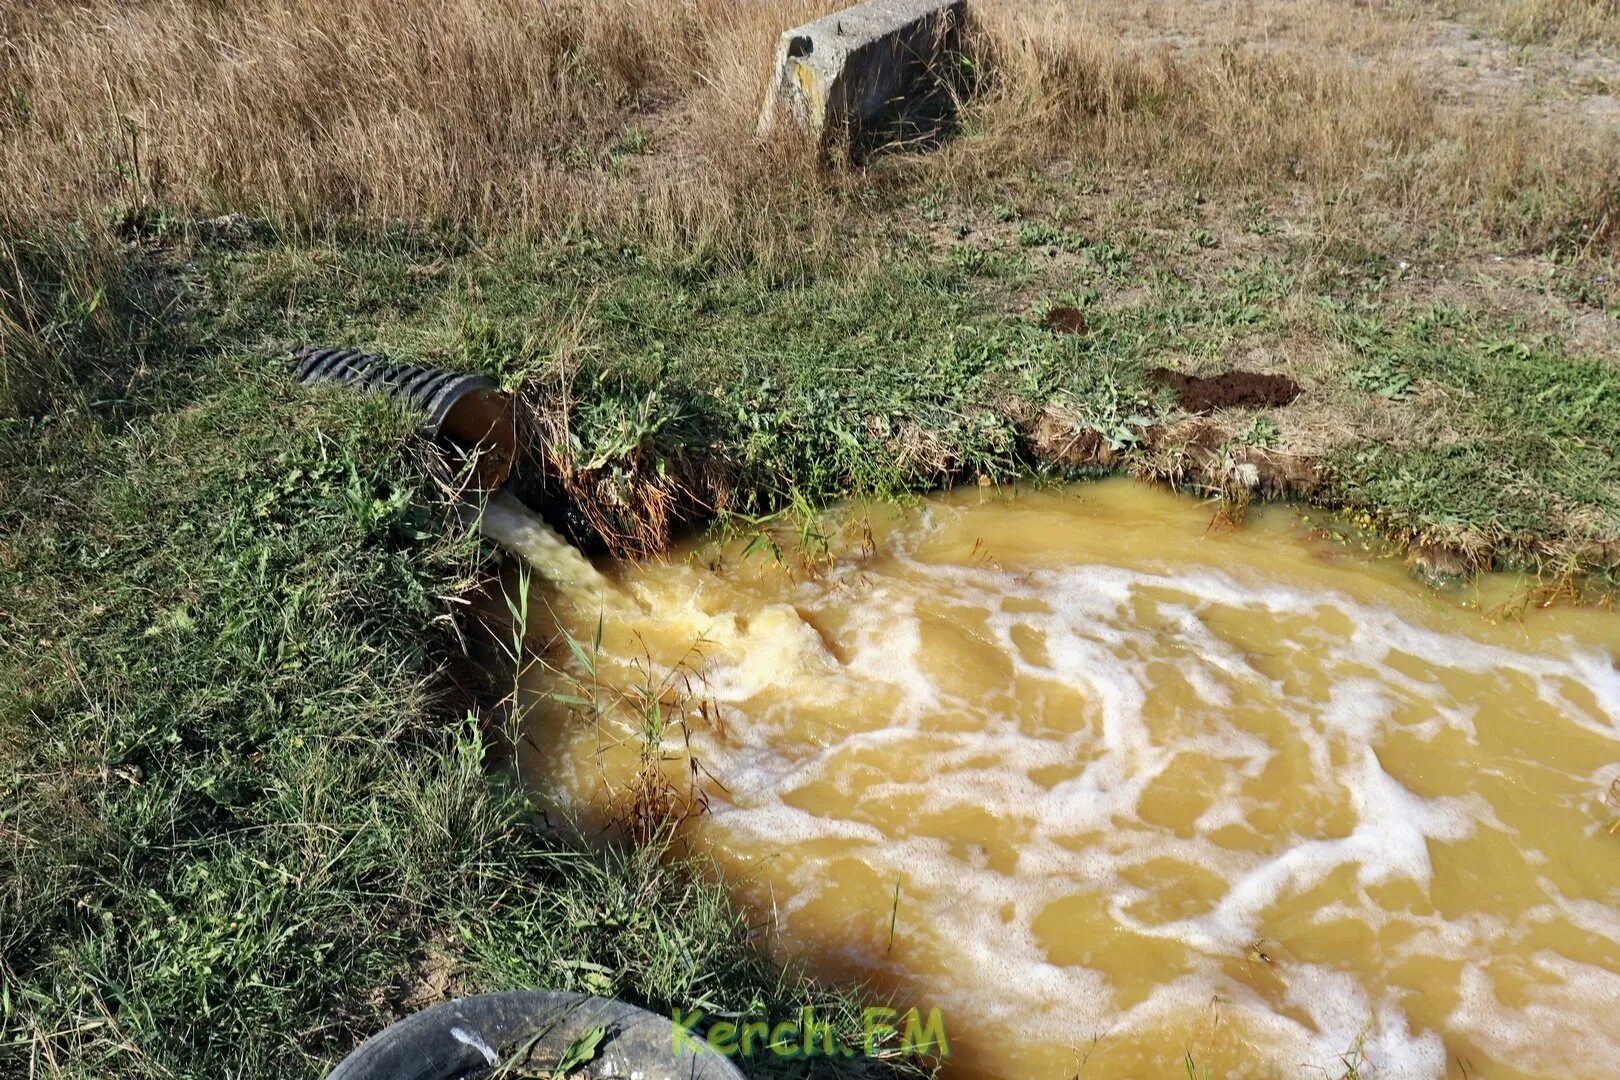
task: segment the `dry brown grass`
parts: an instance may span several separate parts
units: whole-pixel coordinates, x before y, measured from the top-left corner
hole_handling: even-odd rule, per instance
[[[261,0],[229,5],[200,0],[48,0],[0,6],[0,407],[14,408],[110,319],[108,227],[239,212],[289,230],[318,232],[407,221],[481,240],[508,230],[626,229],[656,257],[749,261],[783,275],[824,258],[869,263],[879,256],[873,223],[922,190],[977,196],[1014,187],[1033,170],[1093,174],[1124,190],[1164,188],[1264,201],[1324,247],[1339,242],[1404,253],[1431,243],[1610,254],[1620,242],[1620,143],[1613,129],[1512,86],[1475,101],[1445,77],[1457,66],[1432,47],[1433,27],[1408,9],[1325,0],[1232,0],[1216,4],[1137,0],[1091,10],[1047,0],[1007,0],[975,6],[988,77],[965,118],[965,134],[937,152],[881,155],[861,170],[817,160],[808,146],[751,137],[774,41],[781,29],[838,5],[838,0],[498,0],[411,4],[382,0]],[[97,243],[48,237],[70,219]],[[1606,5],[1544,2],[1571,18]]]
[[[1517,43],[1552,43],[1579,47],[1620,44],[1620,2],[1612,0],[1476,0],[1455,5],[1460,16],[1475,18]]]
[[[987,104],[987,128],[1001,151],[1038,146],[1053,154],[1091,153],[1107,161],[1144,166],[1198,180],[1336,182],[1364,172],[1369,149],[1390,156],[1406,154],[1422,144],[1435,128],[1435,114],[1409,70],[1389,70],[1376,79],[1295,51],[1228,48],[1134,51],[1122,40],[1064,20],[1028,16],[1024,20],[988,21],[1000,77],[998,91]]]
[[[703,0],[673,6],[651,0],[617,0],[613,3],[455,0],[432,5],[369,0],[312,0],[224,5],[178,0],[127,5],[104,1],[87,4],[6,5],[0,17],[0,178],[7,210],[61,212],[102,205],[175,206],[200,214],[234,211],[313,226],[348,217],[426,221],[460,227],[593,216],[609,191],[595,169],[633,117],[700,96],[702,106],[685,111],[685,131],[696,145],[736,143],[751,122],[758,89],[731,85],[745,70],[739,59],[766,56],[780,27],[805,16],[805,3],[749,4]],[[744,178],[762,155],[750,152],[722,174],[711,171],[696,179]],[[662,214],[680,220],[681,205],[659,205]],[[673,198],[652,184],[655,204]]]
[[[312,229],[352,220],[428,222],[473,232],[582,222],[628,224],[667,248],[789,259],[850,207],[849,188],[913,170],[975,182],[1057,159],[1148,172],[1202,187],[1239,186],[1306,203],[1328,230],[1379,228],[1486,235],[1528,244],[1601,242],[1617,193],[1614,133],[1517,110],[1443,108],[1411,51],[1415,22],[1379,6],[1254,0],[1213,7],[1141,0],[1097,22],[1068,5],[1029,0],[977,7],[995,74],[968,127],[977,134],[941,154],[861,175],[812,167],[805,147],[756,145],[749,135],[779,30],[836,5],[835,0],[690,0],[677,6],[652,0],[452,0],[431,6],[374,0],[293,0],[222,5],[196,0],[11,4],[0,10],[0,213],[8,217],[82,213],[89,208],[173,208],[188,216],[234,211]],[[614,152],[628,137],[651,142],[647,156]]]
[[[1619,194],[1620,143],[1614,134],[1572,118],[1534,114],[1523,108],[1457,108],[1443,103],[1416,49],[1417,27],[1372,13],[1350,18],[1345,5],[1331,5],[1321,19],[1307,16],[1249,45],[1229,39],[1230,27],[1212,27],[1206,39],[1170,44],[1151,35],[1145,43],[1045,5],[991,10],[984,16],[1001,78],[985,109],[985,148],[1002,157],[1057,156],[1143,169],[1202,188],[1236,185],[1307,196],[1321,229],[1362,232],[1390,225],[1405,237],[1439,228],[1537,245],[1552,240],[1589,244],[1609,239],[1607,222]],[[1363,50],[1323,45],[1324,26],[1330,39],[1361,42]]]

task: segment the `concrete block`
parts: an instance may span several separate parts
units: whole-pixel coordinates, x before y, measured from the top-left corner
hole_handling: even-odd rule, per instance
[[[773,74],[757,129],[762,135],[785,123],[795,125],[821,140],[843,127],[857,128],[900,104],[930,71],[958,54],[967,0],[870,0],[785,32],[778,43]]]

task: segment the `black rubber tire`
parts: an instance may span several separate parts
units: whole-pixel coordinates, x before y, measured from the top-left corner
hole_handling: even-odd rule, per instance
[[[578,1070],[579,1075],[602,1080],[638,1076],[643,1080],[746,1080],[730,1060],[704,1047],[696,1050],[684,1041],[680,1055],[675,1053],[674,1026],[669,1018],[611,999],[551,991],[510,991],[462,997],[427,1009],[394,1024],[362,1043],[330,1073],[327,1080],[460,1080],[486,1075],[500,1058],[538,1035],[531,1061],[556,1061],[580,1034],[599,1025],[607,1032],[593,1061]]]

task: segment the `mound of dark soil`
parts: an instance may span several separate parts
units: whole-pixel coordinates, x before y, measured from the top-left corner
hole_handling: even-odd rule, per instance
[[[1232,371],[1209,377],[1197,377],[1163,368],[1152,368],[1145,373],[1150,380],[1174,392],[1181,407],[1193,414],[1206,413],[1218,408],[1236,408],[1255,409],[1287,405],[1300,394],[1300,387],[1291,379],[1282,375],[1241,371]]]
[[[1087,322],[1082,312],[1070,306],[1058,305],[1049,309],[1042,318],[1042,327],[1055,333],[1084,333],[1087,327]]]

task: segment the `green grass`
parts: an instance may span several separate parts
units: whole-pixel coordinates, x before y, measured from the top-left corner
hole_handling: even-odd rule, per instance
[[[291,387],[281,358],[221,342],[219,310],[200,298],[195,317],[142,355],[165,371],[110,404],[95,373],[36,373],[33,416],[6,418],[0,453],[0,739],[0,1076],[279,1077],[319,1075],[353,1044],[400,1013],[450,992],[538,985],[622,996],[652,1006],[789,1014],[806,1002],[847,1018],[855,997],[818,990],[762,959],[750,927],[701,865],[661,862],[653,850],[596,850],[544,825],[490,762],[500,742],[476,714],[480,676],[458,656],[447,598],[465,595],[489,568],[473,540],[454,527],[434,491],[433,464],[389,403]],[[116,368],[118,356],[79,354]]]
[[[514,386],[531,379],[547,390],[560,368],[571,372],[579,457],[621,456],[627,433],[647,433],[670,450],[722,448],[745,497],[739,508],[756,512],[797,492],[818,501],[856,493],[897,494],[934,486],[961,475],[1011,476],[1027,467],[1016,448],[1015,406],[1063,391],[1088,394],[1105,374],[1144,393],[1132,347],[1051,336],[1031,313],[1011,318],[988,303],[973,274],[948,260],[921,256],[804,281],[779,281],[751,268],[657,264],[635,250],[579,239],[553,247],[501,244],[443,263],[435,278],[408,278],[411,253],[346,248],[323,251],[317,261],[279,250],[240,260],[231,271],[231,304],[243,332],[374,341],[451,365],[484,369]],[[344,301],[338,283],[363,279],[376,284]],[[657,395],[657,431],[645,404]]]
[[[173,296],[168,287],[157,283],[153,261],[144,253],[121,253],[101,225],[39,229],[0,220],[0,423],[48,412],[60,389],[69,386],[98,408],[134,404],[133,383],[155,373],[144,369],[143,360],[164,338],[163,309]]]
[[[1409,315],[1405,321],[1344,316],[1337,330],[1366,362],[1352,374],[1352,382],[1374,393],[1406,397],[1427,387],[1431,395],[1444,394],[1457,437],[1441,445],[1388,449],[1371,445],[1346,454],[1340,462],[1342,501],[1368,509],[1387,525],[1420,536],[1448,537],[1476,532],[1506,553],[1532,559],[1538,542],[1554,538],[1564,546],[1613,538],[1620,515],[1620,465],[1611,451],[1620,441],[1620,373],[1604,361],[1570,354],[1559,339],[1513,333],[1470,311],[1433,307]]]

